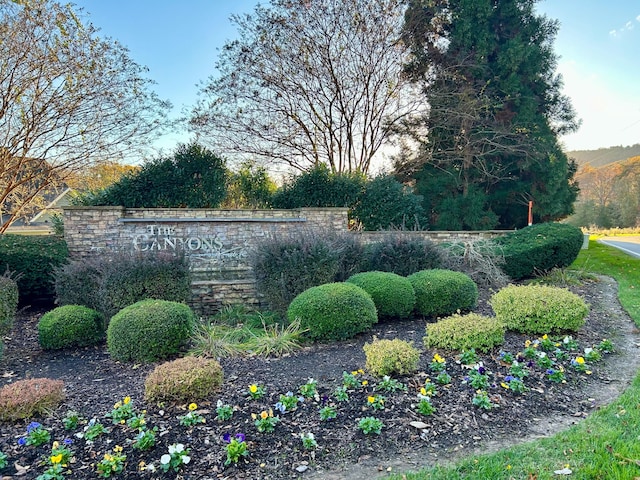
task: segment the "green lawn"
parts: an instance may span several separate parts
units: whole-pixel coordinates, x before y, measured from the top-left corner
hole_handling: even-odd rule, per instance
[[[640,477],[640,376],[637,376],[632,384],[617,401],[596,412],[580,424],[550,438],[524,444],[488,455],[470,457],[452,466],[427,469],[415,474],[394,475],[393,479],[511,479],[536,480],[566,478],[575,479],[611,479],[630,480]],[[618,281],[620,302],[640,327],[640,261],[610,247],[598,244],[592,239],[588,250],[582,250],[572,268],[611,276]],[[568,467],[572,472],[571,476],[564,477],[553,472]]]

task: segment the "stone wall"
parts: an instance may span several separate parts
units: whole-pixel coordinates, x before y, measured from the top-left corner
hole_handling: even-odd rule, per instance
[[[132,252],[183,252],[188,258],[193,275],[191,306],[200,314],[211,314],[226,304],[244,304],[250,306],[260,306],[260,300],[256,292],[255,283],[248,261],[248,253],[261,239],[292,236],[304,231],[314,231],[326,233],[347,231],[347,209],[245,210],[172,209],[127,209],[120,207],[66,207],[64,211],[65,239],[68,245],[71,258],[78,259],[107,252],[127,251]]]
[[[310,231],[326,234],[348,232],[347,208],[315,208],[288,210],[222,210],[200,209],[128,209],[120,207],[81,207],[71,206],[64,208],[65,239],[72,259],[80,259],[109,252],[183,252],[188,258],[193,275],[191,306],[200,314],[208,315],[228,304],[242,304],[255,307],[260,306],[260,299],[256,291],[255,280],[247,260],[250,251],[261,239],[293,236]],[[396,235],[431,240],[438,243],[449,241],[488,238],[503,235],[505,231],[459,232],[427,232],[390,232]],[[381,240],[388,232],[353,232],[362,243],[371,243]]]

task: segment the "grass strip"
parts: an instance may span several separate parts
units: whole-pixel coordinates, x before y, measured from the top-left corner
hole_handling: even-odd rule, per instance
[[[417,473],[406,473],[389,477],[398,480],[447,479],[532,479],[539,480],[564,478],[554,472],[568,468],[572,473],[565,478],[578,479],[601,479],[624,480],[640,478],[640,374],[632,384],[616,401],[594,413],[578,425],[551,437],[527,443],[486,455],[472,456],[450,466],[441,466],[423,470]],[[613,277],[618,282],[620,303],[640,327],[640,261],[613,248],[590,240],[589,249],[582,251],[571,268],[588,271]]]

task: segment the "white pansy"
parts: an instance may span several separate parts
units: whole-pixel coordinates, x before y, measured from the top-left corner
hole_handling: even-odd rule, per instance
[[[167,454],[165,454],[161,456],[160,463],[164,465],[166,465],[170,463],[171,459],[171,455]]]

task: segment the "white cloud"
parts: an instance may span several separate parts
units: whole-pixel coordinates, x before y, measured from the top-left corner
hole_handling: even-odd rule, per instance
[[[625,28],[628,30],[632,30],[634,27],[633,23],[630,21],[625,24]]]
[[[637,21],[640,22],[640,16],[639,14],[636,18]]]
[[[613,37],[617,37],[618,33],[617,30],[611,30],[609,33],[609,35]]]

